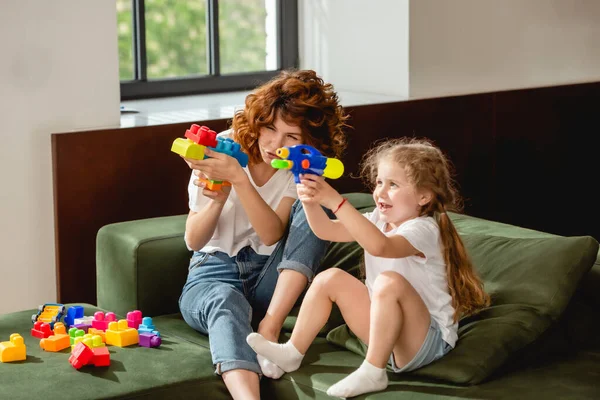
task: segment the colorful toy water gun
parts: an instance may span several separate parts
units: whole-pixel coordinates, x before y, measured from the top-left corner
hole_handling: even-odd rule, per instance
[[[327,177],[325,178],[336,179],[341,177],[344,171],[344,165],[340,160],[323,156],[318,150],[311,146],[305,145],[294,145],[296,146],[284,147],[277,149],[276,153],[281,159],[272,160],[271,164],[274,168],[281,169],[289,169],[294,175],[295,183],[300,183],[299,174],[312,174]]]
[[[242,167],[246,167],[248,163],[248,155],[242,152],[240,145],[229,138],[218,137],[215,131],[209,129],[208,127],[192,124],[190,128],[185,133],[185,138],[177,138],[173,143],[170,150],[184,157],[198,160],[202,160],[209,157],[204,155],[206,147],[213,151],[226,154],[236,159]],[[218,191],[223,186],[230,186],[230,182],[213,180],[201,179],[209,190]]]

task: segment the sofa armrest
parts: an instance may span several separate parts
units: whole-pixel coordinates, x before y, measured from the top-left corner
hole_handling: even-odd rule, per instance
[[[186,279],[191,252],[187,248],[184,242],[185,223],[187,215],[173,216],[145,219],[110,224],[101,228],[97,235],[96,271],[97,277],[97,303],[99,307],[124,316],[128,311],[141,310],[145,316],[154,316],[178,312],[178,299]]]

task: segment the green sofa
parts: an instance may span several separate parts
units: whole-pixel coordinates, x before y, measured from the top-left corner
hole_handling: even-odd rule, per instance
[[[454,399],[545,398],[592,399],[600,397],[600,346],[596,338],[600,325],[596,309],[600,304],[600,266],[597,241],[590,237],[567,238],[457,214],[450,214],[492,298],[492,306],[479,314],[461,319],[457,346],[445,357],[417,371],[401,375],[389,374],[391,385],[384,391],[358,397],[370,399]],[[99,309],[113,311],[122,316],[135,308],[152,317],[164,340],[160,349],[130,348],[111,348],[112,365],[108,368],[90,368],[75,372],[66,361],[67,355],[48,354],[34,348],[37,340],[27,336],[28,361],[14,365],[0,365],[0,387],[9,382],[11,398],[26,398],[40,381],[60,383],[62,398],[181,398],[222,399],[230,398],[220,377],[214,375],[208,338],[188,327],[178,313],[177,301],[185,279],[190,255],[183,242],[185,215],[110,224],[102,228],[97,235],[97,306],[86,305],[86,316]],[[262,398],[290,399],[311,398],[325,399],[327,388],[358,367],[362,361],[365,348],[345,326],[338,311],[334,309],[332,316],[307,354],[300,369],[277,380],[261,379]],[[358,275],[363,251],[354,243],[332,244],[321,268],[340,267]],[[5,341],[10,333],[30,328],[30,310],[0,317],[0,338]],[[371,195],[354,193],[346,195],[353,205],[364,212],[373,208]],[[296,307],[286,321],[281,339],[285,340],[295,322]]]

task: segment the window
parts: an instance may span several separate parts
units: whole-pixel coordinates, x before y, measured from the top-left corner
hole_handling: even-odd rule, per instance
[[[274,76],[282,69],[297,67],[298,63],[297,0],[116,0],[118,24],[119,67],[122,100],[190,94],[251,89]]]

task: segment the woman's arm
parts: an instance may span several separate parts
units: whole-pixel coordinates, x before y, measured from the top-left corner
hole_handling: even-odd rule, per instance
[[[186,221],[186,231],[185,236],[187,245],[193,250],[197,251],[204,247],[212,237],[213,235],[223,208],[224,202],[210,200],[202,209],[200,212],[190,211]]]
[[[275,211],[268,205],[251,183],[249,178],[240,165],[234,158],[222,153],[216,152],[206,149],[205,154],[211,158],[198,160],[193,163],[194,168],[201,170],[205,175],[211,179],[228,181],[232,184],[252,226],[263,243],[267,245],[275,244],[284,234],[294,200],[293,198],[283,198]]]

